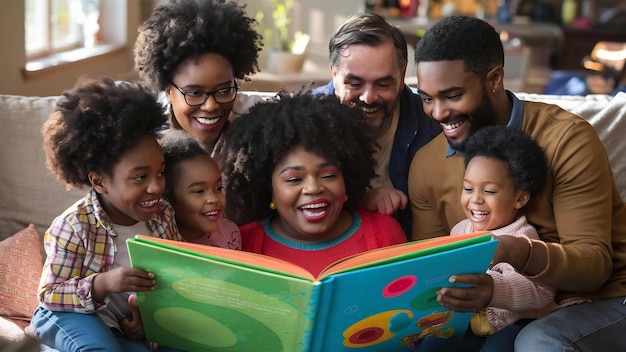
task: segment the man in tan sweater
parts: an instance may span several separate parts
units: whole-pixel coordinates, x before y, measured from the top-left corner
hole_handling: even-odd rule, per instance
[[[441,124],[444,132],[420,150],[414,157],[409,174],[409,195],[413,221],[412,236],[414,240],[430,237],[448,235],[452,226],[465,217],[459,201],[462,187],[464,142],[469,134],[483,126],[497,124],[520,129],[529,135],[544,149],[548,162],[548,181],[544,190],[532,199],[525,214],[530,223],[536,227],[542,241],[530,241],[520,236],[502,236],[493,261],[509,263],[533,280],[558,289],[557,304],[570,297],[587,297],[591,301],[563,308],[526,326],[517,337],[515,351],[612,350],[626,350],[626,255],[626,208],[616,187],[605,150],[594,129],[583,119],[553,105],[519,100],[504,88],[504,53],[498,33],[486,22],[471,17],[453,16],[442,20],[426,32],[416,48],[418,90],[426,113]],[[451,281],[471,284],[473,288],[443,288],[438,293],[438,300],[443,306],[458,311],[476,311],[489,303],[493,293],[493,283],[487,275],[454,275]]]

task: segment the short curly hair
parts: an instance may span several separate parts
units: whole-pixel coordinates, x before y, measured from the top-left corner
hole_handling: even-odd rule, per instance
[[[272,199],[272,174],[276,165],[282,160],[289,151],[298,146],[303,146],[305,150],[316,154],[338,167],[342,171],[348,197],[348,201],[344,205],[346,209],[354,209],[366,193],[371,181],[376,175],[373,154],[378,146],[374,137],[372,127],[367,124],[361,111],[342,104],[335,95],[286,94],[282,93],[273,100],[256,104],[245,114],[237,118],[227,133],[225,142],[226,146],[222,174],[224,178],[227,193],[243,216],[250,221],[259,220],[271,215],[273,211],[268,206]]]
[[[155,136],[165,123],[167,118],[154,92],[141,85],[127,82],[117,82],[108,77],[97,79],[81,77],[72,89],[65,91],[59,99],[55,108],[42,127],[43,143],[47,167],[69,186],[83,187],[91,186],[88,175],[92,171],[110,175],[123,153],[135,145],[140,137],[147,135]]]
[[[165,173],[166,184],[163,197],[169,201],[175,199],[174,190],[174,186],[180,177],[179,171],[177,165],[183,161],[200,156],[208,159],[213,160],[210,155],[202,146],[199,141],[187,133],[183,130],[167,129],[159,136],[158,142],[163,150],[166,166]]]
[[[501,125],[491,125],[479,129],[468,138],[464,155],[465,167],[473,157],[480,156],[501,160],[508,165],[510,174],[516,189],[528,191],[532,197],[544,188],[547,178],[547,164],[546,157],[541,147],[529,136],[519,130]]]
[[[498,33],[489,23],[477,18],[457,15],[443,18],[432,27],[426,31],[422,38],[417,43],[414,56],[416,65],[421,62],[444,61],[463,60],[465,72],[473,72],[483,79],[489,71],[495,67],[504,65],[504,52],[502,42]]]
[[[149,18],[140,26],[134,48],[135,65],[142,80],[153,89],[162,90],[169,84],[178,66],[185,61],[195,59],[207,53],[216,53],[230,61],[235,78],[246,79],[248,75],[259,71],[258,56],[262,46],[262,37],[255,29],[256,21],[246,15],[245,6],[234,1],[214,0],[172,0],[168,3],[157,7]]]

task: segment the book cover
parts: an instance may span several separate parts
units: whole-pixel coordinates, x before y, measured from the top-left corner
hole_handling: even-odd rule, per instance
[[[442,237],[383,248],[351,256],[331,265],[316,278],[303,268],[279,259],[257,254],[141,236],[127,241],[132,266],[154,272],[157,282],[157,290],[136,294],[148,340],[169,347],[189,351],[389,351],[410,351],[425,339],[434,337],[457,338],[464,334],[472,314],[448,311],[437,303],[435,292],[439,287],[452,286],[448,281],[450,274],[485,273],[498,242],[487,232],[466,235]]]

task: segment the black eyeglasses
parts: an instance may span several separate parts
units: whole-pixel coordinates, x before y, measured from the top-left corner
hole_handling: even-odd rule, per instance
[[[196,90],[184,91],[179,87],[171,81],[170,82],[183,96],[186,103],[190,106],[196,106],[203,105],[207,101],[210,96],[213,96],[216,102],[223,104],[232,102],[236,97],[238,89],[236,82],[234,87],[227,87],[223,88],[213,91],[200,91]]]

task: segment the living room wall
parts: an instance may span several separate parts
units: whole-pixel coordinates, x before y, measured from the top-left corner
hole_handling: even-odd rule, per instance
[[[8,94],[41,96],[56,95],[73,86],[78,77],[82,75],[87,75],[96,77],[106,75],[117,77],[123,77],[133,70],[132,47],[136,36],[136,32],[143,15],[142,6],[146,1],[128,0],[104,0],[119,11],[126,14],[127,22],[120,24],[126,28],[126,43],[120,50],[97,57],[73,63],[63,64],[37,73],[23,74],[26,61],[24,45],[25,30],[24,25],[24,0],[1,0],[0,5],[0,46],[3,50],[0,68],[0,94]]]
[[[101,56],[73,63],[59,65],[40,72],[23,74],[26,61],[24,45],[24,0],[0,0],[0,46],[3,50],[2,61],[0,68],[0,94],[7,94],[41,96],[57,95],[66,89],[71,88],[80,76],[85,75],[96,77],[106,75],[121,79],[133,78],[133,68],[132,47],[135,40],[138,27],[150,13],[153,6],[168,0],[104,0],[107,6],[125,13],[126,23],[115,24],[115,26],[125,26],[126,36],[125,44],[120,50]],[[328,65],[328,41],[335,29],[346,16],[364,10],[364,0],[295,0],[292,26],[296,30],[302,30],[312,35],[309,50],[309,60],[326,72]],[[265,0],[236,0],[247,5],[247,11],[252,18],[259,10],[264,9]],[[265,52],[260,57],[262,68],[265,58]],[[112,16],[114,20],[121,16]]]

